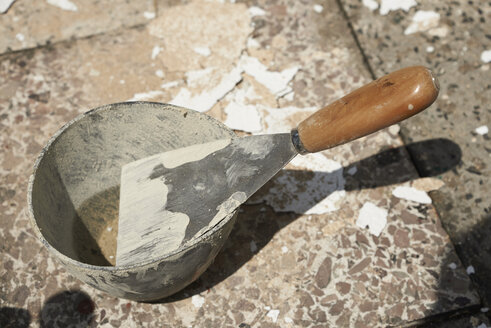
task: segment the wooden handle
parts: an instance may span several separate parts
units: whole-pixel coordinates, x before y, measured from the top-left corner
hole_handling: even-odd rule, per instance
[[[330,148],[369,134],[410,117],[430,106],[436,100],[439,90],[439,85],[436,78],[429,69],[421,66],[413,66],[396,71],[378,79],[354,91],[324,108],[318,111],[302,122],[297,127],[300,145],[296,148],[300,148],[301,152],[315,152]]]

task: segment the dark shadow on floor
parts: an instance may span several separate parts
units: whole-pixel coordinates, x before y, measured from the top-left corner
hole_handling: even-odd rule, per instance
[[[230,276],[246,263],[262,248],[269,242],[278,231],[300,217],[299,213],[303,213],[316,204],[320,199],[306,205],[302,204],[295,212],[279,213],[274,212],[270,207],[262,205],[244,205],[247,209],[247,215],[239,213],[236,223],[227,241],[213,263],[203,275],[183,290],[174,295],[159,301],[165,303],[180,300],[206,291]],[[418,178],[418,174],[412,169],[401,173],[400,164],[408,156],[406,146],[388,149],[343,168],[343,175],[346,181],[344,189],[348,191],[372,188],[400,183]],[[459,164],[461,159],[461,152],[459,146],[447,139],[432,139],[411,144],[407,148],[417,150],[420,155],[435,161],[430,176],[437,176]],[[338,173],[295,171],[284,170],[278,174],[294,174],[301,182],[302,176],[320,179],[326,179],[326,175]],[[440,155],[447,160],[441,163],[441,157],[433,157],[434,149],[439,149]],[[357,171],[352,175],[348,173],[355,166]],[[322,194],[319,198],[324,199],[330,194]],[[374,167],[382,168],[375,172]],[[267,183],[262,189],[270,187]],[[287,189],[283,193],[290,193]]]
[[[23,309],[19,308],[7,307],[0,307],[0,327],[5,328],[26,328],[30,326],[31,320],[31,316],[28,310]]]
[[[39,314],[39,319],[40,327],[44,328],[53,327],[70,327],[74,326],[79,327],[90,327],[95,318],[94,312],[95,308],[95,304],[87,294],[81,291],[73,290],[75,291],[65,291],[54,295],[47,300]]]

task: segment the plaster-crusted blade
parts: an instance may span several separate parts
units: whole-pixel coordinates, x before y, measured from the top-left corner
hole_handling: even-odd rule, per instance
[[[116,263],[122,265],[158,258],[178,248],[183,244],[207,231],[232,212],[270,179],[298,153],[292,144],[290,133],[262,135],[220,140],[170,151],[127,164],[122,169],[120,193],[119,225],[118,229]]]

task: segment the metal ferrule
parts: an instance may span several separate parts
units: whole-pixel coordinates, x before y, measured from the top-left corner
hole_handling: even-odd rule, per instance
[[[309,153],[305,148],[302,143],[299,136],[298,131],[297,129],[293,129],[291,132],[291,136],[292,142],[294,146],[298,153],[303,155]]]

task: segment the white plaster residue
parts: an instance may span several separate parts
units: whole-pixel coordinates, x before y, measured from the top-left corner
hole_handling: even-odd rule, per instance
[[[430,53],[434,52],[434,47],[432,46],[428,46],[426,49],[427,52]]]
[[[142,159],[125,165],[125,167],[136,167],[141,163],[155,158],[158,162],[163,164],[166,169],[171,169],[187,163],[200,160],[212,153],[224,148],[231,143],[231,139],[222,139],[202,144],[199,144],[173,150]]]
[[[16,0],[0,0],[0,13],[2,14],[7,12],[7,11],[15,1]]]
[[[231,72],[225,75],[218,84],[210,89],[206,89],[197,95],[193,95],[187,88],[182,88],[176,96],[170,103],[174,105],[193,109],[201,112],[205,112],[212,108],[214,105],[236,86],[236,84],[242,80],[241,71],[239,68],[234,68]],[[189,81],[189,75],[188,77],[188,83]]]
[[[324,9],[322,5],[316,4],[313,7],[314,11],[318,13],[322,13],[323,9]]]
[[[51,5],[55,6],[61,9],[68,11],[78,11],[78,9],[76,5],[72,2],[68,0],[46,0],[47,3]]]
[[[280,72],[269,71],[267,67],[260,62],[257,58],[245,55],[240,58],[239,65],[243,70],[243,71],[253,77],[260,83],[269,89],[272,93],[278,97],[280,97],[292,91],[292,88],[287,84],[292,80],[299,69],[299,66],[290,67]]]
[[[258,249],[256,244],[255,241],[251,241],[250,244],[250,251],[253,253],[255,253]]]
[[[431,198],[428,195],[425,191],[419,190],[412,187],[403,186],[399,186],[394,189],[392,193],[394,196],[399,198],[424,204],[431,204],[432,202]]]
[[[482,323],[475,328],[490,328],[484,323]]]
[[[203,183],[199,183],[195,185],[194,184],[193,188],[198,191],[201,191],[205,189],[205,185]]]
[[[165,94],[164,92],[159,90],[154,90],[156,91],[151,91],[142,93],[138,93],[134,94],[132,98],[127,101],[140,101],[149,100],[159,96],[161,96]]]
[[[416,12],[412,19],[411,24],[405,29],[404,34],[407,35],[415,33],[429,30],[438,26],[440,18],[440,14],[436,12],[432,11],[423,11],[421,10]]]
[[[23,42],[25,39],[24,35],[21,33],[17,33],[16,35],[16,39],[21,42]]]
[[[486,50],[482,52],[480,58],[482,62],[487,63],[491,62],[491,50]]]
[[[258,132],[262,130],[261,118],[255,106],[251,105],[245,105],[235,102],[230,102],[225,108],[224,110],[227,115],[227,117],[224,123],[226,125],[230,128],[236,130],[241,130],[247,132]]]
[[[457,268],[457,264],[453,262],[449,264],[448,267],[453,270],[455,270]]]
[[[205,300],[202,296],[198,295],[193,295],[192,298],[192,303],[195,307],[196,308],[201,308],[203,305],[205,301]]]
[[[143,16],[147,19],[152,19],[156,17],[156,16],[155,12],[151,12],[145,11],[143,14]]]
[[[485,125],[483,125],[475,129],[475,132],[480,135],[484,135],[488,133],[489,131],[487,126]]]
[[[389,13],[390,11],[403,10],[407,12],[411,8],[417,5],[416,1],[414,0],[381,0],[380,9],[380,13],[381,15],[385,15]]]
[[[208,82],[211,77],[211,75],[215,69],[216,68],[210,67],[209,67],[205,69],[196,70],[192,70],[185,73],[187,85],[191,87],[197,87]]]
[[[483,313],[485,313],[489,311],[489,308],[488,307],[484,307],[479,310]]]
[[[179,85],[179,81],[172,81],[170,82],[164,83],[160,86],[162,89],[166,89],[174,87],[178,85]]]
[[[211,55],[211,51],[210,48],[206,47],[198,47],[200,46],[193,48],[193,51],[203,56],[207,57]]]
[[[163,70],[159,70],[161,69],[158,70],[155,72],[156,76],[160,77],[161,78],[165,77],[164,76],[164,74]]]
[[[288,252],[288,248],[286,246],[282,246],[281,250],[283,254],[284,253],[287,253]]]
[[[247,48],[251,48],[250,49],[254,48],[258,48],[260,47],[260,43],[255,39],[251,37],[249,39],[248,37],[247,44]]]
[[[252,17],[257,16],[262,16],[266,15],[266,12],[262,9],[256,6],[251,6],[253,7],[249,7],[248,11],[250,16]]]
[[[273,310],[271,310],[267,313],[267,317],[271,318],[272,322],[275,323],[276,323],[277,319],[278,319],[279,313],[281,311],[277,310],[271,309]]]
[[[257,109],[257,106],[249,104],[250,101],[259,98],[255,92],[253,87],[249,87],[245,89],[244,88],[236,89],[224,99],[230,101],[224,110],[227,115],[227,117],[224,123],[229,127],[235,130],[240,130],[248,132],[259,132],[262,130],[261,117]]]
[[[155,46],[154,46],[152,50],[151,59],[155,59],[158,55],[163,49],[163,48],[157,45]]]
[[[468,266],[466,269],[466,271],[468,275],[473,274],[475,274],[475,270],[473,266],[471,265],[472,266]]]
[[[208,228],[212,228],[223,219],[234,211],[242,204],[246,201],[247,195],[243,192],[239,191],[233,193],[226,201],[219,205],[217,209],[218,213],[216,214],[208,225]]]
[[[284,317],[284,321],[287,323],[293,323],[293,320],[289,317]]]
[[[344,189],[345,181],[341,164],[328,158],[321,153],[315,153],[295,157],[290,163],[290,167],[294,167],[296,170],[283,170],[272,180],[270,189],[265,193],[255,197],[252,202],[259,202],[263,201],[273,207],[276,212],[294,212],[300,214],[321,214],[331,212],[339,209],[339,204],[341,200],[346,194]],[[305,171],[310,169],[312,172]]]
[[[366,7],[370,9],[372,11],[376,10],[379,6],[379,4],[374,0],[362,0],[362,4]]]
[[[370,233],[378,237],[381,233],[385,227],[387,223],[388,210],[381,208],[370,202],[366,202],[361,209],[356,223],[357,226],[364,229],[364,228],[368,227]]]
[[[143,261],[157,258],[178,248],[184,239],[186,229],[189,223],[189,218],[185,213],[173,212],[165,210],[169,188],[162,179],[148,179],[157,165],[161,164],[158,157],[152,157],[123,167],[121,175],[120,199],[116,259],[117,266],[134,263],[136,259]],[[140,222],[138,225],[133,222]]]
[[[288,107],[278,108],[274,108],[258,105],[257,107],[261,113],[263,125],[263,129],[262,133],[280,133],[289,132],[293,128],[301,121],[309,116],[313,113],[318,109],[314,107],[300,108],[292,106]]]

